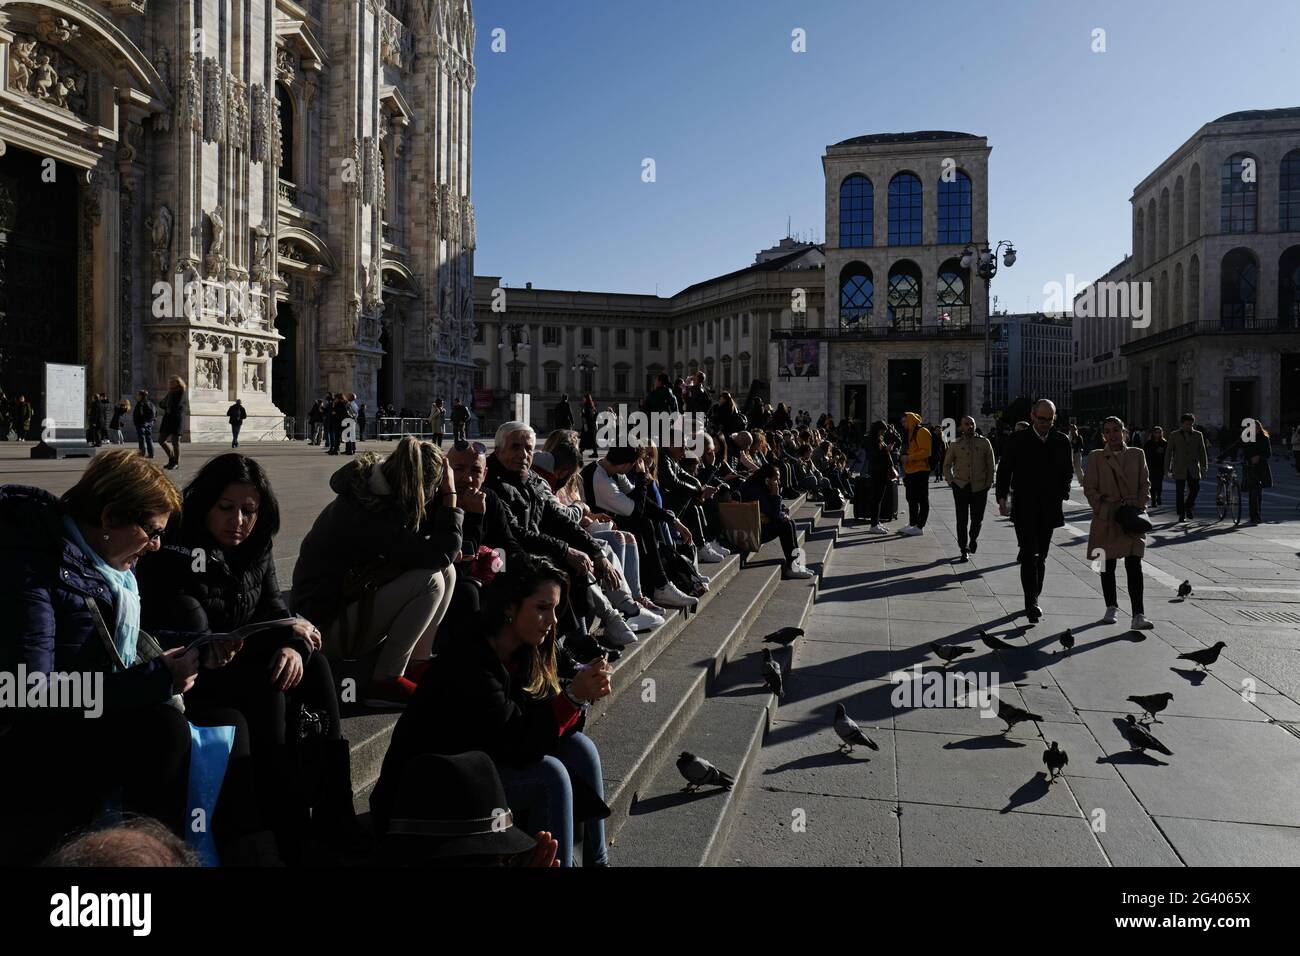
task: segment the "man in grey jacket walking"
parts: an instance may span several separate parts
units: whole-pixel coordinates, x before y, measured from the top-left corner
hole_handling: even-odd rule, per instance
[[[1194,509],[1199,490],[1199,484],[1208,466],[1208,455],[1204,435],[1193,427],[1196,419],[1192,413],[1183,413],[1180,420],[1180,428],[1169,437],[1166,453],[1168,475],[1175,480],[1176,508],[1180,522],[1194,517]]]

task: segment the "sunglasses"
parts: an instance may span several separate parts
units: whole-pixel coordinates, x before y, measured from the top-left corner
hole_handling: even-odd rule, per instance
[[[483,443],[476,441],[456,440],[453,444],[454,450],[461,452],[472,450],[477,454],[486,455],[487,449]]]
[[[153,542],[160,539],[166,532],[168,526],[165,525],[160,528],[149,528],[142,520],[136,523],[146,534],[148,542]]]

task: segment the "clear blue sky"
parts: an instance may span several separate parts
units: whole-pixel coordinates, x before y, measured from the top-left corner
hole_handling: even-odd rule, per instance
[[[821,157],[827,145],[862,133],[948,128],[989,137],[990,238],[1014,240],[1020,259],[993,282],[1002,309],[1039,309],[1045,281],[1092,281],[1130,250],[1129,196],[1137,183],[1204,123],[1234,110],[1300,106],[1300,9],[1294,0],[1256,0],[1239,4],[1202,0],[959,2],[836,0],[478,0],[472,185],[479,226],[475,273],[502,276],[509,285],[608,291],[674,293],[694,282],[749,265],[754,253],[783,237],[788,215],[795,232],[825,232]],[[791,52],[791,30],[806,30],[807,53]],[[641,182],[644,157],[656,159],[657,183]],[[1106,53],[1091,51],[1094,27],[1106,30]],[[492,53],[493,29],[505,29],[506,52]]]

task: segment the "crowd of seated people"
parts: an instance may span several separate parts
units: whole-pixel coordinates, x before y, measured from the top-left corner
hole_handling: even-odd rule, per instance
[[[0,486],[0,619],[19,623],[0,638],[0,671],[89,673],[104,683],[102,717],[66,709],[0,710],[0,765],[29,767],[25,786],[0,789],[0,862],[70,864],[119,858],[230,865],[312,862],[312,850],[331,845],[392,864],[571,865],[576,843],[584,866],[607,864],[604,789],[599,750],[582,731],[588,705],[609,694],[612,665],[623,651],[710,591],[708,568],[731,556],[721,507],[736,502],[756,503],[763,542],[780,540],[785,577],[807,578],[789,503],[804,493],[824,500],[851,493],[853,475],[834,430],[795,426],[788,409],[759,406],[766,428],[751,426],[730,395],[704,403],[702,377],[677,405],[711,412],[706,432],[675,430],[663,441],[604,447],[588,462],[577,431],[556,430],[539,451],[532,427],[511,421],[498,428],[492,448],[460,439],[449,449],[406,436],[386,455],[361,453],[329,476],[333,498],[316,517],[299,550],[290,593],[281,593],[272,550],[280,524],[279,501],[261,464],[239,453],[220,454],[180,490],[148,459],[123,451],[101,453],[62,498],[32,487]],[[353,813],[349,752],[340,721],[347,707],[401,710],[370,804],[371,827],[363,828]],[[211,822],[215,860],[194,837],[195,765],[209,766],[214,747],[220,752]],[[124,820],[158,820],[158,832]]]

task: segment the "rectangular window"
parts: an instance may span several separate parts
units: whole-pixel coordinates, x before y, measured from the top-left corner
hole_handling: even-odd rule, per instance
[[[559,346],[561,343],[561,329],[557,326],[543,326],[543,346]]]
[[[747,313],[742,316],[742,325],[741,334],[746,336],[750,334],[750,315]]]
[[[485,369],[478,367],[473,370],[473,388],[476,390],[482,390],[486,387],[485,382]]]
[[[626,328],[620,328],[616,330],[616,347],[621,348],[627,348],[627,332]]]
[[[583,348],[590,348],[594,347],[594,329],[585,326],[582,330],[581,342]]]
[[[714,340],[714,327],[713,323],[708,323],[706,326],[706,344],[712,344]]]
[[[691,329],[691,342],[692,346],[697,345],[698,343],[698,326],[693,326]]]
[[[660,332],[657,330],[649,330],[649,348],[654,349],[660,349]]]
[[[615,370],[615,392],[618,394],[626,394],[628,391],[628,371],[621,369]]]
[[[476,323],[474,327],[474,334],[473,341],[480,344],[484,342],[484,327],[480,324]]]
[[[739,376],[740,374],[739,384],[742,389],[747,389],[750,383],[750,363],[748,359],[741,359],[739,366]]]
[[[682,349],[684,346],[684,329],[680,327],[677,331],[677,348]]]
[[[545,369],[545,391],[553,393],[559,391],[558,386],[558,371],[554,369]]]
[[[583,371],[581,374],[581,386],[583,393],[592,393],[595,391],[594,384],[594,373],[591,371]]]
[[[731,335],[732,317],[727,317],[723,319],[723,339],[727,341],[731,340]]]

